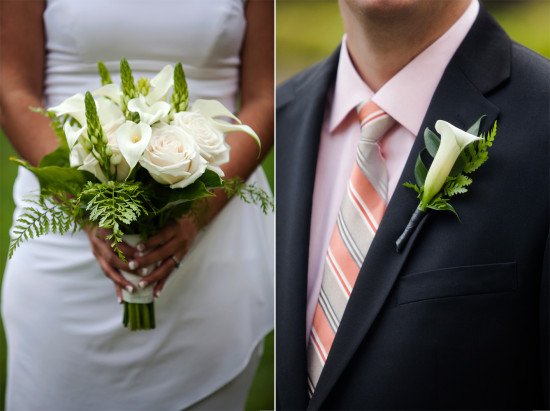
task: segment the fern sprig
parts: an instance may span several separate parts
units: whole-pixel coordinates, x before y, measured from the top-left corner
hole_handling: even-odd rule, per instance
[[[263,213],[266,214],[270,211],[274,211],[275,206],[273,197],[264,190],[258,187],[254,184],[246,184],[239,178],[234,178],[225,180],[224,188],[229,199],[230,198],[236,195],[243,201],[248,204],[255,204],[261,207]]]
[[[41,197],[40,198],[26,200],[33,205],[23,208],[23,214],[19,217],[13,230],[13,239],[10,245],[8,254],[10,259],[14,252],[23,241],[36,238],[40,236],[52,233],[64,234],[72,230],[74,233],[78,228],[78,224],[71,214],[68,210],[72,210],[72,203],[62,201],[58,202],[53,199]]]
[[[88,183],[78,198],[78,203],[85,205],[85,209],[89,214],[88,218],[94,224],[102,228],[112,230],[112,234],[106,237],[108,240],[112,240],[111,245],[113,249],[123,261],[127,261],[119,246],[124,234],[122,227],[128,226],[137,221],[140,216],[149,214],[145,205],[148,201],[147,195],[139,182],[134,183],[109,181],[105,183]]]
[[[462,157],[467,161],[465,161],[464,172],[467,173],[471,173],[475,171],[484,163],[489,159],[487,149],[492,146],[497,130],[497,122],[495,121],[492,129],[486,134],[481,136],[482,140],[480,140],[475,144],[471,144],[469,147],[468,154]]]

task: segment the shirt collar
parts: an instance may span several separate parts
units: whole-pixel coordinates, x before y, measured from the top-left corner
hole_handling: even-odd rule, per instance
[[[332,133],[359,103],[371,99],[411,133],[417,135],[433,95],[447,65],[467,34],[474,22],[479,10],[478,0],[473,0],[463,14],[444,34],[417,56],[375,93],[365,83],[357,72],[347,50],[346,33],[343,37],[339,63],[334,92],[334,97],[329,124]]]

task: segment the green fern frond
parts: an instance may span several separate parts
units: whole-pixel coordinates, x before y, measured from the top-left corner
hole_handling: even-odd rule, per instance
[[[149,214],[145,205],[149,201],[147,195],[139,182],[134,183],[110,181],[106,183],[88,183],[78,198],[78,204],[85,204],[85,210],[89,213],[88,218],[92,223],[100,227],[112,230],[112,234],[107,237],[108,240],[112,240],[111,246],[123,261],[126,261],[124,256],[118,245],[122,240],[123,232],[121,226],[127,226],[137,221],[140,216]]]
[[[454,177],[448,177],[443,187],[443,194],[449,197],[459,194],[465,193],[468,191],[466,187],[472,183],[472,178],[468,177],[463,174],[459,174]]]
[[[33,205],[24,208],[23,213],[17,220],[13,232],[13,239],[10,245],[8,253],[10,259],[13,254],[23,241],[37,238],[37,237],[51,233],[65,234],[73,229],[74,233],[78,225],[62,202],[59,203],[54,200],[48,200],[41,198],[37,200],[27,200]]]
[[[262,189],[254,185],[255,184],[249,185],[245,184],[240,178],[233,178],[225,181],[224,188],[229,199],[236,194],[243,202],[250,204],[255,204],[260,206],[264,214],[267,214],[269,211],[273,212],[275,207],[273,197]]]
[[[464,173],[471,173],[475,171],[483,164],[489,159],[487,149],[492,146],[497,130],[497,122],[495,121],[492,129],[484,136],[479,136],[483,139],[479,141],[478,140],[477,144],[470,144],[468,147],[467,160],[464,169]]]

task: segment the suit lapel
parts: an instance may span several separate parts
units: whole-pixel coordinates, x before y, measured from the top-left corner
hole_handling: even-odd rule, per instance
[[[277,350],[277,391],[285,395],[278,398],[278,407],[284,409],[305,409],[308,401],[306,380],[306,339],[305,330],[309,239],[313,192],[320,136],[328,92],[334,80],[337,66],[339,53],[339,48],[331,57],[308,71],[306,75],[291,83],[295,87],[284,86],[284,92],[278,92],[277,100],[277,135],[286,137],[278,141],[292,142],[285,147],[277,146],[277,172],[276,179],[280,185],[277,191],[277,322],[276,326]]]
[[[414,166],[418,154],[424,146],[423,133],[426,126],[434,130],[435,122],[440,118],[462,128],[468,127],[482,115],[488,115],[482,124],[482,131],[486,131],[497,118],[499,111],[483,94],[500,84],[508,75],[509,59],[509,40],[502,41],[501,30],[483,8],[471,31],[449,64],[434,95],[401,176],[396,190],[389,204],[381,224],[367,255],[355,285],[323,371],[318,382],[315,393],[309,404],[309,409],[319,409],[336,383],[370,329],[386,300],[406,260],[414,249],[414,242],[421,239],[422,226],[431,220],[430,224],[437,224],[437,213],[425,218],[409,240],[402,253],[398,254],[395,249],[395,243],[418,204],[415,193],[401,184],[408,181],[414,182]],[[492,68],[473,64],[477,59],[478,54],[492,54],[485,58]],[[487,70],[491,71],[492,77],[486,78]],[[494,65],[500,65],[497,73],[494,69]],[[487,44],[491,44],[492,49],[486,50]],[[496,44],[490,41],[497,39]]]

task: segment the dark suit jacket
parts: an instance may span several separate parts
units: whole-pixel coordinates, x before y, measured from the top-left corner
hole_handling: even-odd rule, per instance
[[[277,408],[282,409],[524,409],[548,408],[549,322],[548,314],[549,196],[549,108],[550,68],[548,60],[511,41],[483,7],[476,22],[450,62],[432,100],[397,187],[363,265],[313,398],[308,402],[306,386],[305,312],[311,206],[319,139],[327,95],[335,79],[339,52],[280,86],[277,95],[277,146],[276,159],[277,205],[276,350],[277,366]],[[414,162],[423,145],[423,129],[433,127],[439,118],[465,129],[484,113],[483,132],[498,118],[498,131],[487,162],[472,175],[473,182],[467,193],[453,197],[451,202],[459,214],[461,222],[450,212],[429,213],[401,253],[396,252],[395,243],[418,204],[415,192],[402,186],[402,182],[413,181]]]

